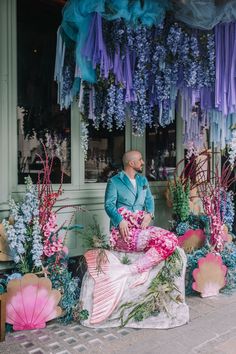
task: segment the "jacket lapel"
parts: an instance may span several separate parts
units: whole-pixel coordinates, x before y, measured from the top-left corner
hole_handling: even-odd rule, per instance
[[[124,172],[120,172],[120,176],[119,176],[121,181],[125,184],[128,189],[136,196],[136,192],[131,182],[128,177]]]
[[[142,190],[143,186],[142,185],[140,182],[140,178],[138,174],[136,176],[136,180],[137,192],[135,202],[136,202],[139,195]]]

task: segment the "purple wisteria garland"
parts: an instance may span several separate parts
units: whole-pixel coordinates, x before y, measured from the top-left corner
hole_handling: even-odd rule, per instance
[[[186,147],[191,146],[196,151],[203,147],[203,139],[199,140],[205,129],[211,127],[209,138],[210,142],[223,149],[232,139],[231,128],[236,112],[236,82],[235,77],[236,39],[236,22],[217,24],[214,29],[209,31],[188,27],[183,22],[179,22],[169,12],[164,21],[163,10],[158,16],[155,9],[155,20],[150,22],[145,11],[133,21],[129,18],[124,16],[124,7],[119,15],[103,13],[100,7],[91,3],[91,9],[89,1],[85,7],[81,6],[80,10],[90,17],[84,37],[79,46],[76,38],[67,33],[68,28],[68,18],[63,16],[63,24],[58,32],[55,77],[58,83],[58,101],[61,107],[68,108],[76,94],[81,91],[80,78],[89,80],[90,85],[89,101],[85,100],[89,114],[84,116],[86,120],[90,119],[97,128],[104,126],[111,130],[115,127],[122,128],[126,120],[126,111],[132,120],[133,130],[138,134],[142,134],[147,124],[166,126],[172,122],[175,116],[177,91],[180,93],[181,115],[184,121],[184,142]],[[74,14],[72,5],[72,12],[75,22],[83,27],[84,18]],[[96,79],[94,68],[98,74]],[[198,114],[195,113],[198,106]]]
[[[170,22],[154,27],[149,28],[140,24],[133,28],[120,19],[112,22],[102,19],[99,14],[95,14],[92,21],[88,39],[83,50],[83,55],[92,62],[97,71],[97,81],[94,85],[90,85],[90,93],[84,96],[83,106],[88,106],[83,110],[88,112],[87,118],[92,119],[94,126],[98,129],[102,126],[112,130],[114,124],[118,128],[122,128],[125,124],[127,109],[131,118],[133,130],[136,134],[142,135],[146,126],[154,123],[163,127],[171,123],[175,116],[175,108],[177,92],[187,87],[191,90],[187,92],[206,90],[211,91],[215,82],[215,70],[214,37],[213,32],[190,31],[181,24],[176,22]],[[187,125],[187,129],[192,129],[192,125]],[[187,118],[189,114],[189,109],[184,117]],[[199,132],[195,132],[197,137]],[[194,134],[190,134],[192,139]]]

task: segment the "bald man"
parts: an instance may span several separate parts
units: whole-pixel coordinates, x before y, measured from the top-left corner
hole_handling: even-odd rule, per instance
[[[105,209],[111,221],[111,233],[110,237],[112,246],[116,250],[130,252],[147,251],[146,254],[139,259],[136,264],[141,272],[149,269],[153,266],[173,253],[177,245],[177,239],[175,235],[167,230],[149,225],[154,215],[154,200],[146,177],[141,175],[144,163],[141,153],[135,149],[127,152],[123,156],[123,161],[124,169],[108,181],[105,196]]]
[[[150,223],[154,215],[154,202],[147,179],[141,175],[143,169],[144,163],[141,153],[135,150],[130,150],[125,153],[122,158],[124,170],[109,180],[106,191],[105,198],[105,209],[111,220],[111,225],[115,227],[119,227],[120,232],[122,237],[126,240],[129,235],[128,224],[118,211],[119,208],[124,207],[133,212],[140,210],[145,210],[145,216],[141,226],[141,228],[146,228]]]

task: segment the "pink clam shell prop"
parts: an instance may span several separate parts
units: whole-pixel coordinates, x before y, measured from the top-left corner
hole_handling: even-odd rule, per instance
[[[194,269],[193,273],[193,277],[195,281],[192,286],[193,289],[201,293],[201,297],[205,297],[216,296],[219,294],[219,290],[225,286],[226,282],[225,276],[227,271],[227,267],[222,263],[222,259],[220,255],[212,254],[214,253],[210,253],[206,256],[198,260],[198,268]]]
[[[200,248],[204,245],[206,239],[206,235],[204,233],[202,229],[198,229],[192,230],[194,229],[188,229],[190,230],[186,231],[184,235],[183,235],[178,238],[178,242],[179,246],[183,248],[187,253]]]
[[[40,278],[33,274],[29,273],[18,279],[11,280],[8,284],[7,288],[6,311],[6,322],[12,324],[14,330],[29,330],[39,328],[43,328],[46,326],[46,322],[55,318],[61,315],[62,311],[58,305],[61,295],[59,291],[52,289],[52,282],[47,278]]]

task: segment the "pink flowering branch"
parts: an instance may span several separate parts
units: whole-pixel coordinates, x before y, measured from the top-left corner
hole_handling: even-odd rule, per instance
[[[47,257],[56,256],[55,264],[58,264],[61,257],[61,253],[65,248],[64,244],[65,238],[67,234],[69,226],[72,222],[72,220],[76,211],[84,211],[84,209],[78,206],[74,205],[65,205],[61,207],[54,211],[53,210],[58,199],[62,194],[63,172],[61,172],[61,181],[58,189],[54,192],[50,177],[52,172],[53,160],[49,158],[45,145],[42,143],[45,156],[43,160],[42,156],[38,155],[40,161],[43,167],[38,176],[37,189],[38,187],[39,211],[39,221],[43,238],[43,245],[44,255]],[[69,207],[74,208],[74,212],[70,219],[69,224],[65,220],[58,228],[57,221],[57,213],[61,210]],[[60,233],[64,228],[67,230],[64,235]]]

